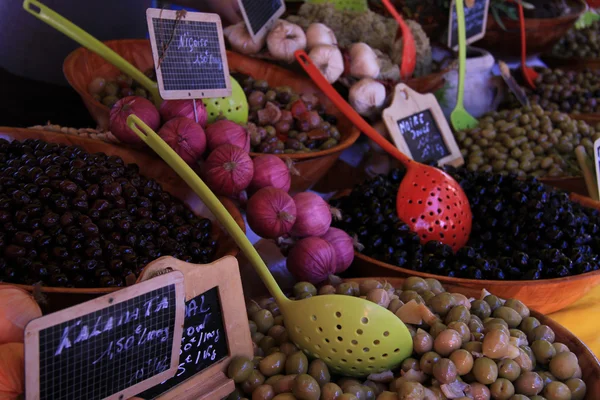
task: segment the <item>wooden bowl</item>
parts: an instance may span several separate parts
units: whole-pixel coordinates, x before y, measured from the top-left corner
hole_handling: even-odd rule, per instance
[[[600,69],[600,58],[562,58],[550,54],[546,55],[541,55],[540,60],[550,68],[559,68],[565,70],[583,70],[587,68],[594,69]]]
[[[586,11],[587,7],[586,3],[582,0],[567,0],[568,5],[571,9],[571,13],[555,18],[541,18],[535,19],[531,18],[525,20],[526,27],[527,55],[533,55],[550,52],[554,46],[574,24],[580,16]],[[520,34],[519,21],[506,18],[501,19],[506,28],[506,31],[498,24],[491,14],[487,21],[487,29],[485,37],[477,43],[477,46],[491,51],[497,58],[514,56],[515,57],[520,54]]]
[[[551,279],[510,281],[510,280],[482,280],[451,277],[436,275],[395,266],[360,253],[356,251],[354,261],[349,270],[343,275],[347,277],[364,277],[381,276],[404,277],[414,276],[437,279],[449,290],[455,290],[470,296],[478,297],[482,290],[485,289],[503,298],[517,298],[528,306],[545,314],[549,314],[560,310],[570,305],[581,298],[593,288],[600,283],[600,270],[573,276]],[[587,207],[600,210],[600,202],[592,200],[591,198],[576,194],[571,194],[571,199]],[[339,198],[349,194],[351,190],[346,190],[339,193],[334,197]]]
[[[300,93],[311,93],[316,95],[325,106],[327,112],[338,117],[338,128],[341,134],[341,140],[339,145],[327,150],[301,154],[291,154],[279,155],[280,158],[288,158],[295,162],[295,166],[301,175],[293,177],[290,192],[296,192],[305,191],[317,182],[337,160],[342,152],[353,144],[360,135],[360,131],[350,123],[320,91],[309,79],[298,75],[286,69],[258,59],[244,56],[228,50],[228,62],[231,73],[237,72],[265,80],[272,86],[285,85]],[[70,54],[65,60],[63,67],[66,78],[74,89],[79,93],[91,114],[102,129],[108,129],[109,113],[109,108],[93,98],[87,88],[92,79],[99,76],[110,78],[119,75],[120,71],[99,56],[85,48],[79,48]],[[104,43],[139,69],[143,71],[153,67],[153,61],[149,40],[115,40]],[[254,157],[261,153],[250,153]]]
[[[14,128],[0,127],[0,139],[13,140],[39,139],[47,142],[79,146],[91,153],[101,152],[107,154],[121,157],[125,163],[135,163],[139,165],[141,174],[156,181],[161,184],[163,189],[186,204],[195,214],[205,216],[214,221],[214,217],[197,196],[177,174],[164,162],[142,152],[96,140],[39,130]],[[118,288],[72,288],[42,287],[41,292],[47,295],[48,301],[45,311],[56,311],[118,290]],[[213,234],[218,241],[218,246],[215,259],[228,255],[236,256],[238,252],[238,247],[230,237],[221,229],[219,224],[213,223]],[[243,218],[239,210],[229,199],[221,198],[220,200],[234,218],[240,227],[245,231],[245,226]],[[27,285],[14,285],[31,292],[34,287]]]
[[[578,358],[582,373],[582,380],[586,383],[587,389],[587,394],[586,399],[596,399],[600,390],[600,362],[588,346],[567,329],[537,309],[531,307],[531,316],[537,318],[541,324],[549,326],[554,332],[556,336],[555,341],[566,345]],[[403,286],[404,278],[388,277],[384,275],[381,277],[368,278],[388,282],[395,288]],[[442,283],[446,290],[459,293],[469,296],[471,295],[461,288],[453,288],[443,282]],[[360,283],[365,278],[351,278],[346,280]],[[493,294],[500,296],[501,295],[491,290]]]

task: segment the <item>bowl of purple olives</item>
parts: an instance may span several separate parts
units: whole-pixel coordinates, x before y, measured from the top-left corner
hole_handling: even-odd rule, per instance
[[[424,243],[396,215],[396,194],[405,172],[400,169],[393,170],[387,175],[380,175],[354,187],[352,191],[342,192],[329,203],[342,211],[342,218],[331,225],[342,229],[362,244],[362,250],[355,252],[355,262],[348,272],[353,276],[414,276],[437,279],[446,286],[476,297],[484,288],[504,298],[517,298],[533,309],[546,314],[562,309],[579,299],[600,282],[600,203],[550,187],[533,177],[520,178],[513,174],[503,175],[465,169],[447,168],[447,172],[457,180],[467,195],[473,215],[472,231],[468,243],[456,252],[436,240]]]
[[[220,228],[206,207],[187,185],[166,164],[142,152],[90,139],[28,129],[0,128],[0,284],[13,284],[30,291],[37,288],[48,297],[48,311],[55,311],[134,284],[142,270],[148,263],[162,256],[170,256],[195,264],[206,264],[226,255],[237,255],[238,247]],[[241,213],[230,200],[220,199],[241,227],[245,228]]]

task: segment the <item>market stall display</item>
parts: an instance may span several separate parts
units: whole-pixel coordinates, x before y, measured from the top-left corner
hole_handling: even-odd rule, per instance
[[[586,347],[559,325],[514,299],[503,300],[490,293],[483,293],[472,299],[446,290],[438,280],[415,278],[392,278],[353,279],[318,287],[300,281],[293,289],[294,296],[312,298],[334,293],[350,296],[363,296],[389,310],[406,323],[413,337],[412,355],[391,371],[369,374],[366,380],[336,375],[320,359],[310,360],[289,340],[291,332],[283,326],[279,308],[273,299],[263,298],[247,302],[247,310],[256,358],[239,358],[230,365],[228,375],[237,382],[237,389],[230,398],[239,399],[249,395],[254,398],[353,399],[437,398],[515,399],[528,398],[583,399],[599,390],[592,371],[598,368],[596,359]],[[376,339],[369,347],[370,351],[364,355],[358,347],[343,355],[350,362],[358,357],[362,363],[372,364],[376,358],[370,355],[380,344]]]
[[[571,28],[554,47],[551,52],[542,56],[543,61],[549,66],[553,68],[576,69],[592,68],[597,69],[600,65],[600,53],[598,45],[598,38],[597,33],[600,28],[600,21],[595,21],[588,26],[582,29]]]

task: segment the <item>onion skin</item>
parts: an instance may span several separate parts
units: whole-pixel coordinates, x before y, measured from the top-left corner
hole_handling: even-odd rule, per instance
[[[253,159],[254,169],[254,175],[249,188],[254,191],[267,187],[274,187],[282,190],[288,192],[291,186],[291,175],[288,167],[285,162],[275,155],[268,154],[264,155],[261,155]]]
[[[112,134],[123,143],[133,145],[143,145],[144,143],[138,135],[127,126],[127,119],[129,115],[134,114],[150,127],[152,130],[157,131],[160,126],[160,115],[153,103],[143,97],[135,96],[129,96],[121,99],[114,104],[110,111],[109,128]]]
[[[323,239],[333,246],[336,254],[336,263],[335,274],[339,274],[345,271],[352,263],[354,259],[354,241],[347,233],[340,229],[332,227],[321,237]]]
[[[237,195],[248,187],[253,177],[254,171],[252,160],[247,152],[236,146],[229,144],[224,144],[215,149],[206,159],[204,175],[207,185],[217,194],[231,197]]]
[[[24,290],[10,285],[0,285],[0,344],[12,342],[24,343],[24,330],[26,325],[32,320],[42,316],[41,309],[31,294]]]
[[[227,120],[219,120],[207,126],[206,130],[207,142],[209,150],[212,151],[221,145],[226,144],[231,144],[241,148],[248,152],[250,151],[250,136],[247,130],[234,122]]]
[[[192,120],[184,117],[177,117],[167,122],[159,131],[158,134],[185,162],[191,165],[200,159],[206,148],[206,136],[203,128]]]
[[[195,123],[194,104],[193,100],[186,99],[182,100],[164,100],[160,107],[159,112],[162,119],[163,123],[177,117],[184,117],[193,120]],[[196,111],[198,118],[198,124],[204,128],[206,127],[207,119],[208,115],[204,103],[200,100],[196,100]]]
[[[24,393],[25,385],[25,378],[24,373],[25,369],[24,360],[24,347],[23,343],[8,343],[0,345],[0,399],[17,399],[20,395]]]
[[[247,218],[250,228],[261,237],[273,239],[277,238],[289,233],[296,219],[296,207],[292,198],[284,191],[280,189],[272,187],[266,187],[261,189],[257,192],[249,199],[247,207]]]
[[[327,232],[331,224],[332,218],[329,206],[321,197],[314,193],[310,192],[303,192],[295,195],[293,198],[296,204],[297,212],[296,222],[291,232],[292,236],[303,237],[314,236],[321,237]]]
[[[296,243],[289,252],[286,265],[289,271],[297,281],[306,281],[315,284],[325,281],[335,271],[336,257],[334,248],[326,241],[317,237],[309,237],[301,240]]]

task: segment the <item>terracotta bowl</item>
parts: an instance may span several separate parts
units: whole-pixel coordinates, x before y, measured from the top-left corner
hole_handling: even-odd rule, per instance
[[[47,142],[79,146],[91,153],[101,152],[107,154],[121,157],[125,163],[136,163],[140,168],[141,174],[156,181],[162,185],[163,189],[182,201],[197,215],[201,215],[214,220],[215,218],[197,196],[171,168],[163,162],[142,152],[96,140],[38,130],[0,127],[0,138],[12,141],[13,140],[39,139]],[[41,291],[47,296],[48,302],[45,311],[52,312],[116,291],[116,288],[72,288],[42,287]],[[232,239],[215,223],[213,227],[213,235],[218,241],[217,253],[215,259],[228,255],[237,256],[238,248]],[[222,203],[228,210],[242,229],[246,230],[244,221],[240,212],[232,202],[225,198],[221,198]],[[31,292],[34,287],[27,285],[14,285]]]
[[[338,127],[342,137],[339,145],[330,149],[326,150],[303,154],[288,154],[279,156],[293,160],[300,176],[293,176],[291,192],[298,192],[307,190],[319,180],[335,162],[343,151],[352,145],[360,135],[360,131],[351,124],[316,87],[311,80],[265,61],[248,57],[229,51],[227,53],[230,71],[246,74],[257,78],[266,80],[271,86],[286,85],[301,93],[313,93],[318,96],[325,106],[328,113],[338,117]],[[66,77],[70,84],[79,94],[93,117],[102,129],[108,129],[109,113],[109,108],[93,98],[87,89],[89,82],[96,77],[114,77],[120,74],[120,71],[96,54],[84,48],[79,48],[70,54],[65,60],[63,68]],[[149,40],[115,40],[104,43],[139,69],[143,71],[154,67]],[[258,152],[251,155],[257,156]]]
[[[438,280],[449,290],[455,290],[470,296],[478,297],[482,290],[485,289],[503,298],[516,298],[522,301],[531,308],[545,314],[549,314],[560,310],[570,305],[581,298],[593,288],[600,283],[600,270],[578,275],[561,278],[525,281],[493,280],[479,280],[436,275],[395,266],[360,253],[355,252],[355,258],[351,267],[344,275],[350,277],[361,277],[384,276],[401,277],[418,276],[424,278],[433,278]],[[576,194],[571,194],[571,199],[580,203],[587,207],[600,209],[600,203],[589,198]],[[351,191],[348,190],[338,193],[337,198],[348,195]]]
[[[587,7],[586,3],[582,0],[567,0],[568,5],[571,9],[571,13],[556,18],[536,19],[526,19],[526,29],[527,51],[527,55],[534,55],[549,52],[560,39],[574,24],[581,15],[586,11]],[[517,57],[520,53],[520,45],[521,40],[520,36],[519,21],[503,18],[502,21],[506,28],[506,30],[499,26],[495,19],[490,15],[487,21],[487,31],[485,37],[481,40],[477,42],[477,46],[489,50],[497,57]]]

